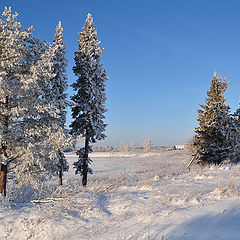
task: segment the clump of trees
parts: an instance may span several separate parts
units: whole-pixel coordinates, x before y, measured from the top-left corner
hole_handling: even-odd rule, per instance
[[[144,151],[145,152],[149,152],[153,150],[154,148],[154,147],[153,143],[151,139],[145,139],[142,144],[142,147],[137,147],[135,143],[136,142],[132,140],[129,145],[124,141],[121,142],[119,148],[117,149],[121,152],[127,152],[132,151],[132,152],[136,151],[140,149]]]
[[[230,107],[226,103],[224,95],[225,92],[229,83],[224,79],[223,81],[215,72],[210,87],[210,88],[207,92],[207,97],[205,100],[205,104],[200,105],[201,109],[198,110],[198,116],[197,120],[200,125],[195,129],[195,133],[193,145],[194,153],[194,158],[197,159],[198,163],[207,164],[220,164],[227,159],[232,162],[237,162],[240,160],[239,156],[240,120],[239,116],[240,110],[238,109],[235,114],[230,114]]]
[[[0,139],[1,143],[0,166],[0,193],[6,196],[7,174],[11,168],[18,184],[23,185],[34,181],[38,182],[43,180],[45,176],[58,175],[59,179],[59,185],[62,185],[63,172],[69,170],[69,165],[64,155],[63,149],[71,146],[73,141],[67,130],[64,129],[66,120],[66,110],[70,103],[67,99],[66,91],[67,87],[66,67],[67,65],[65,45],[63,41],[63,29],[60,21],[57,27],[53,43],[44,42],[34,37],[32,28],[23,29],[21,25],[17,20],[18,13],[11,14],[11,8],[5,8],[0,21]],[[78,79],[72,86],[77,92],[71,99],[73,121],[71,125],[71,132],[74,138],[84,138],[85,147],[76,152],[80,161],[73,163],[77,173],[83,175],[83,186],[87,185],[87,173],[91,171],[89,167],[90,160],[88,155],[91,150],[90,144],[105,138],[104,132],[106,125],[103,121],[105,109],[104,104],[106,99],[105,90],[106,73],[100,62],[100,55],[103,51],[99,44],[96,28],[93,24],[93,19],[89,13],[84,29],[79,35],[79,48],[75,55],[75,65],[73,70]]]
[[[0,193],[6,196],[7,182],[7,175],[10,169],[15,177],[16,181],[19,185],[42,181],[45,176],[53,175],[57,173],[68,169],[68,165],[62,150],[71,144],[71,139],[68,133],[64,130],[64,126],[66,119],[66,109],[68,105],[67,97],[65,92],[67,88],[65,72],[66,71],[65,46],[63,42],[62,28],[59,23],[53,43],[43,42],[33,36],[33,27],[24,29],[17,20],[18,13],[12,13],[10,8],[5,8],[0,21],[0,140],[1,144],[0,165]]]
[[[106,125],[103,121],[105,110],[104,104],[106,99],[105,88],[106,74],[100,61],[100,54],[104,51],[99,46],[100,42],[91,15],[88,14],[86,22],[78,37],[79,48],[75,55],[75,64],[73,70],[78,79],[72,86],[77,93],[71,97],[72,102],[68,101],[66,92],[67,86],[66,68],[67,64],[65,44],[63,40],[63,29],[60,21],[58,25],[53,42],[49,43],[34,37],[32,27],[24,29],[17,19],[18,13],[11,13],[11,8],[5,8],[0,21],[0,151],[0,194],[6,195],[8,173],[11,168],[16,182],[20,185],[36,182],[42,182],[46,176],[58,175],[60,187],[63,181],[63,172],[69,170],[69,165],[64,155],[64,149],[71,147],[75,139],[84,139],[85,147],[77,151],[78,161],[74,163],[76,174],[80,173],[83,177],[82,182],[83,186],[87,186],[87,174],[92,171],[89,167],[90,160],[89,155],[91,148],[90,144],[105,138],[104,132]],[[65,128],[66,110],[71,104],[73,121],[70,126],[72,137]]]
[[[71,145],[71,137],[64,128],[66,117],[66,109],[69,105],[67,99],[66,91],[67,85],[65,72],[67,63],[65,57],[66,52],[63,37],[61,23],[57,27],[55,37],[53,43],[43,42],[34,36],[32,27],[24,29],[21,24],[17,19],[18,13],[11,13],[11,8],[5,8],[0,19],[0,150],[0,193],[6,196],[8,173],[11,170],[18,185],[22,185],[35,182],[41,182],[47,176],[55,175],[59,172],[60,176],[63,171],[68,170],[68,164],[63,153],[63,149]]]
[[[18,185],[22,185],[34,182],[42,182],[46,176],[58,176],[60,187],[63,183],[63,173],[69,169],[69,165],[64,155],[64,149],[71,147],[73,142],[80,139],[84,141],[84,147],[77,151],[78,161],[74,162],[75,173],[82,175],[82,186],[87,186],[88,174],[92,172],[90,166],[91,160],[88,155],[92,150],[92,144],[106,137],[104,133],[107,126],[104,122],[106,109],[105,104],[106,99],[105,84],[108,78],[101,62],[101,55],[104,49],[99,46],[100,42],[98,38],[97,29],[93,22],[92,15],[88,14],[83,30],[78,35],[78,49],[75,53],[73,72],[78,79],[71,85],[76,93],[71,98],[71,102],[67,100],[66,53],[61,22],[57,26],[53,42],[42,41],[34,36],[32,27],[24,29],[17,19],[18,13],[11,13],[11,8],[5,8],[0,19],[0,193],[6,196],[8,173],[10,168]],[[194,158],[200,163],[211,164],[220,164],[228,158],[231,162],[240,162],[240,107],[234,114],[230,114],[230,109],[226,102],[224,95],[228,85],[227,80],[223,80],[214,73],[210,88],[207,92],[207,97],[198,112],[198,121],[199,125],[195,130],[195,135],[193,139]],[[70,105],[72,109],[72,115],[73,121],[70,126],[70,133],[65,129],[66,111]],[[146,139],[143,144],[144,151],[149,152],[154,148],[151,139]],[[121,144],[121,151],[136,150],[135,142],[131,142],[130,147],[125,143]]]

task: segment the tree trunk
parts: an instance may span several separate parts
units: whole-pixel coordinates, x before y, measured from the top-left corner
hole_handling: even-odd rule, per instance
[[[7,175],[7,165],[1,164],[0,175],[0,193],[5,196],[6,196],[6,191]]]
[[[87,185],[87,178],[88,168],[87,164],[84,163],[83,167],[83,171],[82,182],[83,187],[86,187]]]
[[[86,131],[85,146],[85,156],[83,164],[83,172],[82,183],[83,187],[86,187],[87,183],[88,166],[88,161],[89,145],[89,140],[88,131]]]
[[[59,186],[62,186],[63,178],[63,161],[60,149],[58,149],[59,164],[59,170],[58,174],[59,180]]]
[[[9,116],[7,115],[5,115],[3,119],[3,139],[1,145],[1,155],[4,157],[2,158],[7,158],[7,141],[8,126]],[[7,174],[7,171],[8,163],[5,164],[1,163],[0,166],[0,193],[6,196]],[[5,101],[4,105],[6,109],[8,109],[8,105],[9,99],[7,95]]]
[[[62,186],[63,185],[62,182],[63,181],[62,176],[62,170],[60,170],[59,173],[59,186]]]

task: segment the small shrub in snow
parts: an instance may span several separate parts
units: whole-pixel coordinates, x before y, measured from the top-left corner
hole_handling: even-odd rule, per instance
[[[143,148],[145,152],[150,152],[153,148],[153,144],[151,139],[145,139],[143,143]]]
[[[238,196],[240,195],[240,190],[236,183],[233,181],[228,182],[230,183],[222,182],[218,185],[218,186],[214,191],[214,192],[219,194],[219,195],[223,197]]]
[[[130,143],[130,147],[129,145],[131,151],[134,151],[132,152],[136,151],[136,146],[135,141],[131,141]]]
[[[119,151],[120,149],[120,152],[128,152],[129,151],[129,147],[127,143],[123,141],[120,143]]]

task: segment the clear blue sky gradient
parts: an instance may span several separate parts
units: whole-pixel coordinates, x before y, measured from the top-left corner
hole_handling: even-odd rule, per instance
[[[197,125],[196,117],[199,104],[203,103],[214,72],[230,81],[229,87],[226,93],[227,103],[234,112],[238,106],[240,90],[240,1],[202,0],[150,0],[146,1],[136,0],[123,0],[119,1],[107,0],[68,0],[43,0],[39,1],[23,0],[2,0],[1,5],[1,11],[6,6],[11,6],[13,11],[19,12],[19,19],[24,27],[33,25],[35,29],[35,35],[43,40],[52,41],[58,21],[62,21],[67,49],[68,66],[67,71],[69,85],[73,83],[76,79],[72,72],[74,53],[78,49],[77,37],[85,22],[87,13],[91,13],[98,30],[101,46],[105,48],[102,58],[102,62],[110,80],[106,83],[107,98],[106,107],[110,111],[106,112],[107,138],[98,145],[117,145],[122,141],[129,142],[134,139],[137,144],[142,144],[144,139],[149,138],[157,145],[169,145],[185,143],[188,138],[192,136]],[[67,94],[72,95],[72,91],[70,87]],[[68,125],[71,120],[69,111],[68,120]]]

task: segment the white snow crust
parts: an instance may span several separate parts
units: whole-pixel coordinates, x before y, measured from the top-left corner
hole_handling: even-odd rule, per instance
[[[240,239],[240,200],[239,195],[240,165],[228,165],[205,167],[194,166],[189,173],[187,166],[192,154],[186,150],[180,151],[168,151],[163,149],[159,152],[149,153],[139,153],[135,152],[125,153],[91,153],[93,161],[91,166],[95,174],[89,176],[89,185],[82,189],[80,176],[74,174],[74,169],[70,168],[69,172],[65,174],[62,188],[57,188],[57,179],[49,179],[48,184],[42,188],[41,197],[36,198],[31,194],[30,187],[22,190],[22,197],[17,197],[11,193],[7,199],[0,198],[0,239],[22,240],[29,239],[55,240],[74,239],[88,239],[121,240],[126,239],[195,240],[228,239],[235,240]],[[65,154],[70,165],[78,158],[73,152]],[[8,190],[13,193],[15,189],[11,189],[11,184]]]

